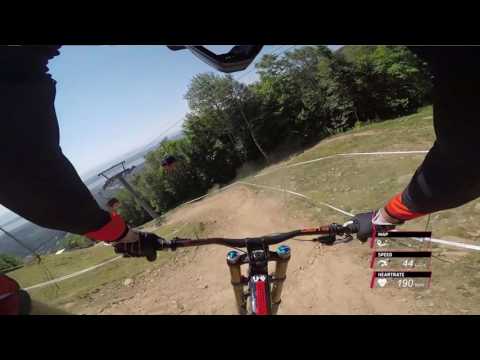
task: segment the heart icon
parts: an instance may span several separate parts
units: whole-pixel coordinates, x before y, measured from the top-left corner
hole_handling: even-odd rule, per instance
[[[383,278],[379,279],[377,279],[377,283],[380,287],[384,287],[386,285],[387,281],[387,279]]]

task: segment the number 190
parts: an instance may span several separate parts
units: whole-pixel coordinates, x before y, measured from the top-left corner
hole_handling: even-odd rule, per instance
[[[403,288],[412,288],[414,285],[414,280],[412,279],[402,279],[398,280],[398,287]]]

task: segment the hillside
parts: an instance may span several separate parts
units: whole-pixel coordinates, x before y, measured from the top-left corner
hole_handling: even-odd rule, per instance
[[[204,199],[171,211],[162,219],[145,224],[143,228],[168,237],[175,235],[200,237],[210,235],[238,237],[276,232],[301,227],[344,221],[347,217],[321,204],[327,203],[353,213],[381,206],[387,198],[404,187],[425,155],[419,154],[333,157],[289,168],[284,167],[341,153],[426,150],[433,144],[432,111],[429,106],[412,115],[389,121],[364,126],[329,138],[279,163],[237,180],[253,184],[286,189],[306,195],[314,201],[309,202],[281,192],[244,185],[236,185],[224,191],[213,191]],[[357,242],[327,248],[315,244],[290,241],[293,256],[283,297],[281,313],[372,314],[447,314],[480,313],[480,254],[446,247],[434,246],[433,272],[434,276],[432,289],[424,291],[397,290],[379,291],[369,289],[368,248]],[[198,248],[162,254],[161,261],[151,264],[143,260],[123,259],[72,279],[45,288],[31,291],[33,296],[79,313],[126,314],[230,314],[235,312],[232,292],[225,263],[226,248],[215,246]],[[404,229],[432,229],[434,237],[480,244],[480,227],[475,220],[480,210],[480,201],[476,200],[457,209],[440,212],[432,216],[428,225],[426,217],[410,222]],[[45,263],[55,278],[114,257],[111,248],[100,246],[46,258]],[[48,279],[36,265],[10,273],[25,287]]]

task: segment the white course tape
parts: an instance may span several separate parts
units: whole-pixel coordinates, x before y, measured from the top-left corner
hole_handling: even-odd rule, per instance
[[[195,202],[208,196],[213,194],[206,194],[202,196],[201,196],[189,201],[182,204],[177,207],[179,207]],[[237,183],[233,183],[229,185],[219,189],[218,191],[220,192],[225,190],[231,187]]]
[[[289,168],[298,166],[307,164],[316,162],[327,159],[335,157],[339,155],[340,154],[336,154],[334,155],[328,156],[315,159],[307,161],[296,163],[289,165],[288,165],[283,168]],[[277,169],[275,170],[278,170],[283,169],[281,168]]]
[[[457,247],[467,249],[480,251],[480,246],[476,245],[469,244],[451,241],[439,239],[431,238],[428,240],[433,243],[436,243],[449,246]],[[246,182],[238,182],[238,183],[255,187],[259,187],[282,192],[286,192],[296,196],[301,197],[310,201],[314,201],[312,199],[302,194],[287,190],[277,188],[263,185],[259,185]],[[332,205],[322,202],[316,202],[332,209],[345,215],[353,217],[354,215],[345,211],[335,207]],[[420,241],[425,241],[424,239],[418,238],[413,239]]]
[[[74,273],[57,278],[52,280],[35,285],[22,289],[24,290],[30,290],[46,286],[75,277],[95,269],[122,258],[122,256],[119,256],[104,262],[88,268]]]
[[[301,197],[310,201],[313,201],[310,198],[302,194],[294,192],[289,190],[276,188],[268,186],[254,184],[246,182],[240,181],[236,183],[257,187],[264,188],[272,190],[275,190],[288,193],[296,196]],[[354,215],[338,208],[334,207],[334,206],[327,203],[321,202],[317,202],[336,211],[344,214],[345,215],[353,217]]]
[[[201,199],[209,195],[207,194],[204,195],[199,197],[191,200],[180,205],[179,206],[179,207],[192,203]]]
[[[343,210],[337,208],[329,204],[322,202],[318,201],[320,202],[317,202],[332,209],[336,211],[351,217],[355,216],[354,215]]]
[[[395,151],[375,152],[366,152],[348,153],[344,153],[336,154],[339,156],[349,156],[370,155],[391,155],[412,154],[424,154],[428,153],[428,150],[419,150],[417,151]]]
[[[369,152],[347,153],[341,153],[319,158],[310,160],[308,161],[300,162],[288,165],[272,170],[268,172],[255,175],[254,178],[259,177],[267,175],[280,170],[289,168],[308,164],[320,161],[327,159],[341,156],[345,157],[352,156],[378,155],[391,155],[414,154],[424,154],[428,153],[428,150],[420,150],[418,151],[396,151],[374,152]]]
[[[467,249],[480,251],[480,246],[450,241],[440,239],[430,238],[430,240],[432,243],[436,243],[450,246],[463,248]],[[417,240],[421,241],[421,239],[414,238]]]

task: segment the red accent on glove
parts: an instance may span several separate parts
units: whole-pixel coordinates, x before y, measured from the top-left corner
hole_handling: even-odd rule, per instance
[[[426,215],[425,213],[421,213],[412,211],[402,202],[402,193],[399,193],[390,200],[385,207],[386,212],[391,216],[399,220],[409,220]]]
[[[19,315],[20,311],[20,296],[19,291],[20,289],[18,283],[14,280],[4,275],[0,275],[0,315]]]
[[[113,242],[117,241],[124,237],[128,231],[128,227],[123,218],[118,214],[112,211],[111,216],[111,220],[105,225],[101,228],[97,230],[84,234],[84,236],[96,241]]]

